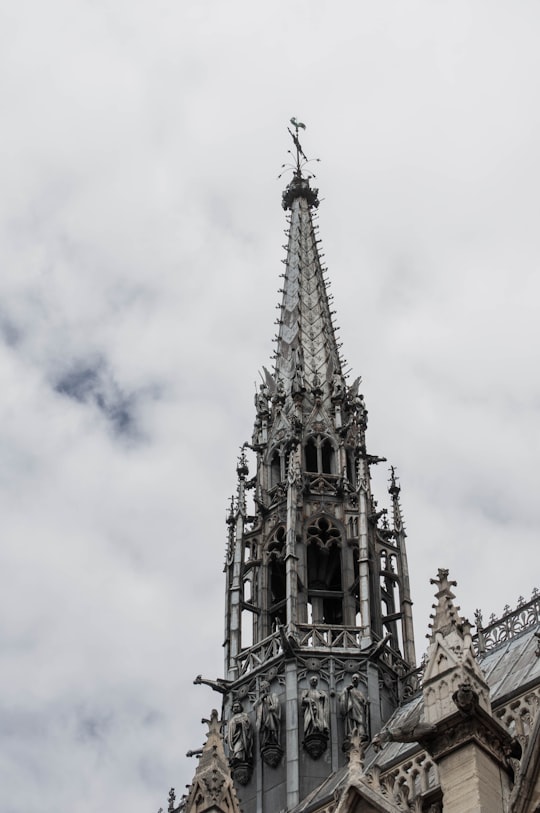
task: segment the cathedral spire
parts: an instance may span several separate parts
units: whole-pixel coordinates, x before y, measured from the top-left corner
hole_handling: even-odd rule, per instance
[[[404,532],[398,499],[399,487],[393,478],[394,529],[388,526],[385,509],[378,510],[371,488],[371,466],[385,460],[366,451],[367,412],[358,377],[350,387],[346,384],[333,322],[314,217],[319,201],[306,170],[307,159],[299,139],[300,122],[293,120],[292,177],[283,194],[283,207],[288,213],[288,241],[274,371],[266,372],[255,398],[256,415],[251,443],[244,445],[237,468],[238,492],[228,518],[229,532],[225,570],[226,594],[224,655],[225,677],[218,690],[224,690],[223,716],[234,778],[245,813],[260,813],[260,799],[271,793],[273,809],[292,809],[325,777],[345,764],[355,730],[365,738],[378,731],[405,691],[404,677],[414,668],[414,642]],[[253,453],[248,470],[245,446]],[[242,743],[242,761],[233,748]]]
[[[298,127],[303,125],[294,120],[296,135],[289,130],[296,147],[296,167],[291,181],[283,192],[282,207],[290,212],[284,279],[274,375],[276,389],[289,398],[302,401],[304,394],[312,404],[314,397],[321,397],[323,402],[329,402],[336,389],[342,391],[344,386],[343,374],[319,249],[320,244],[313,221],[313,210],[319,206],[318,190],[311,187],[309,176],[304,177],[300,158],[307,160],[298,139]]]

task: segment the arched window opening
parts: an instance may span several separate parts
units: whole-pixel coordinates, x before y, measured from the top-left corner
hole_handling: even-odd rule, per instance
[[[316,624],[320,623],[332,625],[341,625],[343,621],[343,592],[342,587],[341,536],[339,531],[324,517],[320,517],[308,528],[307,561],[308,593],[308,618],[311,614],[311,623]]]
[[[330,439],[317,435],[309,438],[304,447],[305,465],[306,471],[310,473],[329,474],[336,474],[335,455],[335,450]]]
[[[348,524],[348,536],[351,538],[356,538],[358,535],[358,516],[353,516],[349,517]]]
[[[286,579],[285,564],[283,560],[279,558],[272,558],[270,562],[270,591],[271,607],[282,601],[286,598]]]
[[[285,547],[286,532],[284,527],[280,526],[274,534],[268,546],[268,597],[267,601],[268,613],[268,629],[274,631],[278,625],[285,625],[287,620],[286,615],[286,580]]]
[[[321,462],[322,472],[328,474],[333,473],[333,456],[334,458],[333,448],[330,441],[326,438],[321,445]]]
[[[272,488],[276,486],[282,480],[281,473],[281,456],[278,450],[275,450],[272,455],[271,459],[270,470],[270,487]]]
[[[254,617],[252,612],[243,608],[241,616],[241,640],[243,649],[251,647],[253,645],[254,637]]]
[[[285,562],[281,559],[271,559],[269,576],[270,586],[270,605],[269,612],[272,630],[276,627],[276,624],[286,625],[286,573]]]
[[[321,590],[341,590],[341,553],[339,548],[335,545],[328,547],[321,547],[315,542],[311,542],[308,547],[308,582],[310,589]]]
[[[306,470],[309,472],[316,473],[318,470],[318,460],[317,449],[316,444],[314,438],[310,438],[307,443],[305,449],[305,460]]]
[[[356,469],[354,457],[354,453],[349,449],[346,456],[347,478],[351,485],[356,486]]]
[[[360,603],[360,590],[359,585],[360,581],[359,574],[359,550],[356,546],[353,551],[354,583],[353,581],[352,592],[355,602],[355,610],[356,626],[362,626],[361,620]]]

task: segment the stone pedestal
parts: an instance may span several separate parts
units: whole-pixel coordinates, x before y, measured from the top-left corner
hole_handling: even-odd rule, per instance
[[[440,778],[444,802],[444,813],[505,813],[506,807],[503,800],[508,798],[509,790],[508,774],[493,759],[474,744],[470,743],[440,760],[439,765]]]

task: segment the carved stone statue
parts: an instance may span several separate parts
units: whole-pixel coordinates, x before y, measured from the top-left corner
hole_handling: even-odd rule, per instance
[[[268,414],[268,388],[265,384],[261,384],[259,390],[255,396],[255,404],[258,416],[262,416]]]
[[[361,741],[367,740],[366,712],[367,702],[364,692],[359,687],[360,675],[356,673],[352,675],[352,683],[344,689],[339,696],[339,707],[345,723],[345,730],[346,744],[354,735],[358,735]]]
[[[266,763],[275,768],[280,760],[283,752],[280,744],[281,736],[281,708],[278,695],[270,691],[270,684],[264,679],[260,685],[260,694],[255,703],[257,727],[259,738],[259,744],[262,757]]]
[[[318,679],[315,675],[310,678],[310,688],[303,691],[301,698],[301,707],[303,711],[304,747],[313,759],[318,759],[326,749],[329,734],[328,711],[328,697],[326,692],[317,689]]]
[[[270,684],[265,680],[260,683],[260,694],[255,702],[254,707],[257,712],[257,725],[261,746],[270,743],[280,743],[281,715],[281,708],[278,695],[270,691]]]
[[[305,690],[302,694],[301,703],[304,713],[304,736],[317,732],[328,732],[328,719],[327,694],[317,688],[318,682],[317,676],[312,676],[310,680],[310,688]]]
[[[244,764],[251,765],[253,760],[253,731],[249,716],[244,712],[241,702],[237,700],[233,704],[232,708],[233,714],[228,724],[227,741],[229,749],[229,756],[231,764],[234,767],[242,763]]]
[[[332,398],[338,399],[344,397],[344,381],[342,376],[338,373],[334,373],[333,378]]]
[[[297,365],[293,378],[291,387],[291,391],[293,395],[298,395],[302,394],[305,390],[304,381],[304,374],[302,365]]]
[[[357,415],[357,419],[360,426],[366,428],[367,424],[367,420],[368,412],[365,405],[364,397],[362,394],[358,394],[354,400],[354,405],[356,409]]]

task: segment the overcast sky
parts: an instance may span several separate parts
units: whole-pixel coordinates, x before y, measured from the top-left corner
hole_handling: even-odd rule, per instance
[[[540,359],[539,354],[540,6],[536,0],[288,2],[161,0],[6,0],[1,11],[0,387],[0,807],[3,813],[93,813],[110,810],[156,813],[173,784],[179,796],[197,766],[183,755],[205,739],[200,721],[221,699],[207,687],[191,685],[195,675],[222,676],[224,519],[240,445],[252,436],[254,380],[273,352],[285,224],[277,176],[290,146],[285,126],[292,115],[307,123],[304,151],[319,158],[320,226],[345,356],[362,385],[369,411],[368,450],[395,463],[401,479],[419,652],[423,652],[433,591],[428,582],[440,565],[450,568],[463,614],[500,612],[538,585]],[[375,485],[380,504],[387,504],[383,466]]]

